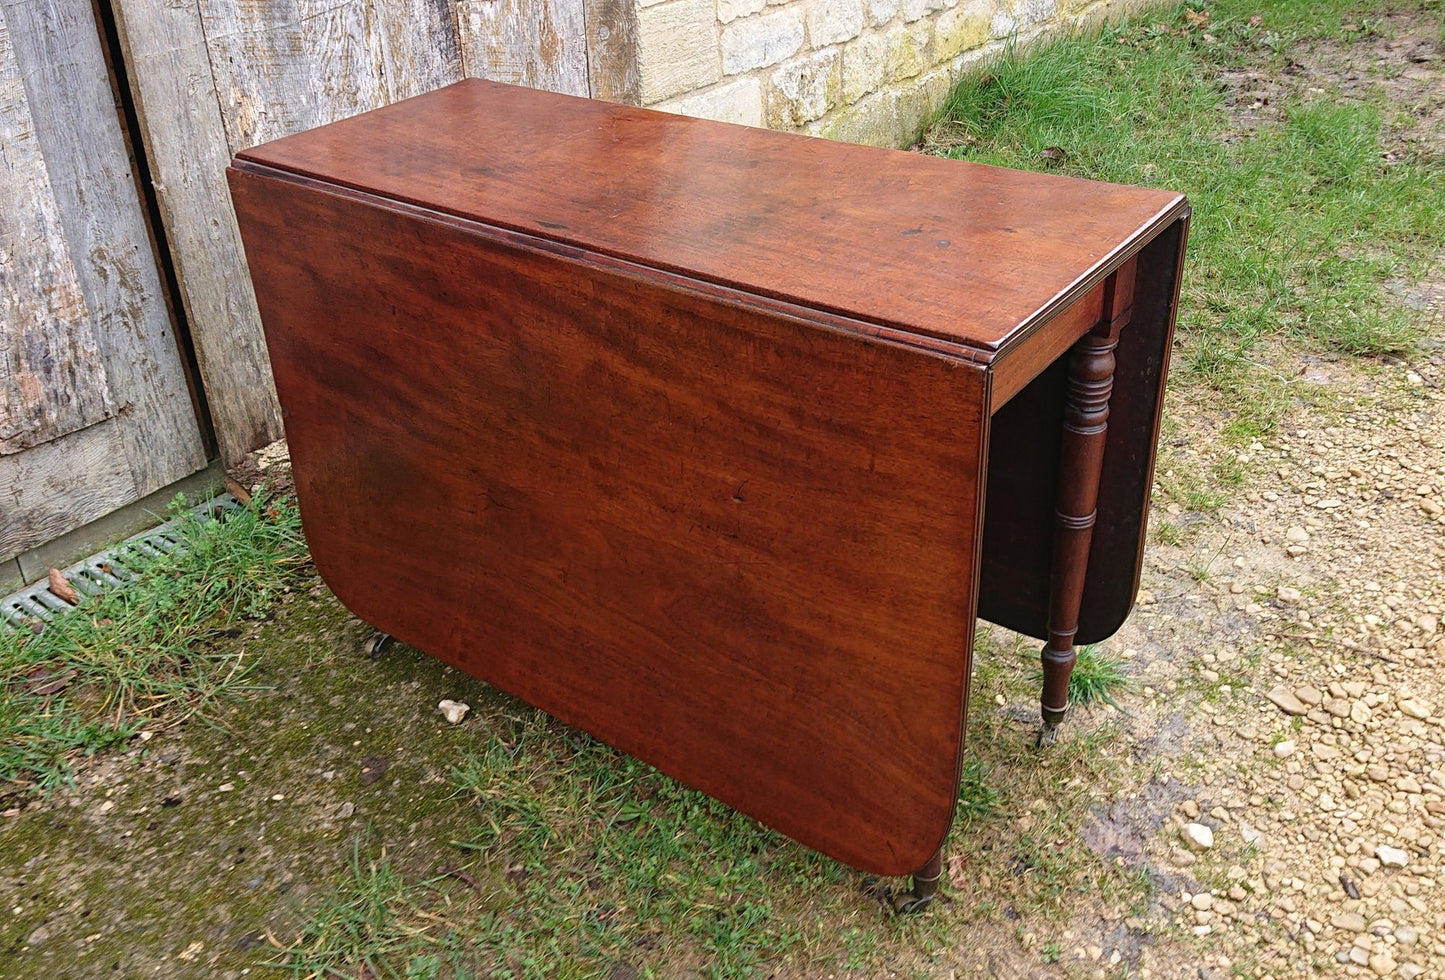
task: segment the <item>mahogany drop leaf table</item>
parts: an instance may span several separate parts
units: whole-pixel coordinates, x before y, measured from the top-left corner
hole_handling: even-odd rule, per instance
[[[320,574],[348,608],[377,628],[539,707],[816,849],[873,874],[916,874],[913,905],[928,899],[957,794],[976,616],[1043,639],[1045,732],[1063,717],[1075,645],[1109,637],[1125,619],[1137,590],[1155,446],[1188,218],[1187,201],[1172,193],[1021,172],[718,123],[472,80],[240,153],[228,174],[282,404],[306,533]]]

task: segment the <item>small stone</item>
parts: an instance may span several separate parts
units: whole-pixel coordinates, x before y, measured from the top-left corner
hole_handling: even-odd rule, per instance
[[[1380,869],[1381,865],[1378,859],[1373,857],[1360,858],[1358,865],[1361,872],[1366,875],[1372,874],[1376,872]]]
[[[1375,854],[1385,868],[1405,868],[1408,863],[1408,853],[1404,850],[1386,845],[1378,845],[1375,850]]]
[[[1351,720],[1357,724],[1364,724],[1372,718],[1372,713],[1369,707],[1361,701],[1355,701],[1350,706],[1348,716]]]
[[[1427,635],[1435,633],[1438,628],[1439,622],[1436,616],[1429,614],[1425,614],[1418,617],[1417,624],[1421,631]]]
[[[1324,705],[1324,710],[1334,717],[1345,718],[1349,717],[1350,713],[1350,703],[1342,699],[1337,698],[1327,701]]]
[[[1192,820],[1197,818],[1200,814],[1200,809],[1198,803],[1194,800],[1185,800],[1180,807],[1181,811],[1184,815]]]
[[[1397,942],[1402,945],[1413,945],[1418,939],[1418,931],[1412,926],[1405,924],[1396,928],[1395,935]]]
[[[1299,557],[1307,553],[1308,549],[1305,545],[1297,544],[1292,544],[1287,546],[1285,550],[1288,555],[1292,557]]]
[[[221,792],[228,792],[233,791],[235,787],[233,783],[223,783],[217,788]]]
[[[1301,592],[1294,588],[1286,586],[1281,586],[1277,591],[1277,597],[1281,602],[1289,604],[1296,604],[1300,602],[1302,598]]]
[[[1405,980],[1415,980],[1423,974],[1425,968],[1413,963],[1400,964],[1397,971],[1399,976]]]
[[[1400,791],[1409,794],[1417,794],[1423,791],[1419,782],[1412,776],[1406,775],[1399,778],[1396,782],[1396,788]]]
[[[344,802],[337,807],[335,814],[336,819],[344,820],[349,818],[354,814],[355,810],[354,804],[350,802]]]
[[[1196,856],[1189,851],[1179,848],[1173,848],[1171,851],[1170,860],[1173,865],[1180,868],[1185,868],[1191,866],[1197,862]]]
[[[1201,911],[1207,911],[1213,908],[1214,904],[1214,899],[1211,893],[1205,892],[1201,892],[1193,895],[1191,899],[1191,904],[1194,909]]]
[[[1401,712],[1407,716],[1419,720],[1424,720],[1430,718],[1431,710],[1429,706],[1417,700],[1408,698],[1399,700],[1398,705]]]
[[[1309,541],[1310,537],[1308,533],[1303,527],[1297,526],[1292,526],[1286,530],[1286,540],[1292,543],[1299,544],[1305,543]]]
[[[1348,960],[1358,965],[1363,966],[1368,965],[1369,959],[1369,951],[1358,946],[1353,946],[1348,953]]]
[[[1307,714],[1308,708],[1296,696],[1292,690],[1280,684],[1271,690],[1264,696],[1287,714],[1296,716]]]
[[[444,699],[438,703],[438,708],[449,723],[454,725],[460,723],[470,710],[470,706],[465,703],[458,702],[448,699]]]
[[[1273,752],[1276,757],[1283,759],[1293,754],[1296,750],[1297,746],[1295,741],[1291,740],[1284,740],[1274,745]]]
[[[1382,953],[1369,957],[1368,964],[1375,974],[1379,976],[1388,976],[1396,971],[1398,963],[1387,953]]]
[[[1365,919],[1361,914],[1354,912],[1344,912],[1335,915],[1331,920],[1332,926],[1343,931],[1357,933],[1363,933],[1366,927]]]
[[[1213,831],[1207,826],[1199,823],[1191,822],[1184,825],[1182,830],[1183,838],[1189,846],[1197,850],[1206,850],[1212,847],[1214,842]]]
[[[42,924],[31,932],[26,939],[26,945],[33,947],[39,947],[50,938],[50,932],[47,926]]]
[[[1321,704],[1323,700],[1323,693],[1316,687],[1309,685],[1305,685],[1295,689],[1294,693],[1298,700],[1307,705],[1312,707]]]

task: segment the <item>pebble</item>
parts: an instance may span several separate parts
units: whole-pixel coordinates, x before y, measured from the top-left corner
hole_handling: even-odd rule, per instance
[[[1398,967],[1398,975],[1405,980],[1414,980],[1424,973],[1424,968],[1414,963],[1405,963]]]
[[[1368,964],[1377,976],[1388,976],[1396,971],[1397,967],[1396,961],[1386,953],[1382,953],[1369,957]]]
[[[1287,714],[1296,716],[1307,714],[1308,708],[1300,700],[1292,690],[1280,684],[1272,689],[1264,696]]]
[[[438,703],[438,708],[448,722],[454,725],[460,723],[470,710],[470,706],[465,703],[444,699]]]
[[[1285,537],[1288,542],[1296,544],[1301,544],[1306,543],[1310,540],[1310,536],[1304,528],[1299,526],[1292,526],[1287,529]]]
[[[1431,710],[1429,706],[1415,699],[1406,698],[1399,701],[1398,706],[1402,714],[1418,720],[1427,720],[1431,715]]]
[[[1336,698],[1325,702],[1324,706],[1324,710],[1334,717],[1345,718],[1349,717],[1351,708],[1350,703],[1344,699]]]
[[[1274,745],[1273,752],[1275,756],[1282,759],[1294,754],[1297,747],[1296,742],[1292,740],[1284,740]]]
[[[1190,846],[1198,850],[1206,850],[1212,847],[1214,842],[1214,832],[1207,826],[1199,823],[1191,822],[1185,824],[1182,831],[1184,839]]]
[[[1302,600],[1302,595],[1300,591],[1291,587],[1283,586],[1277,589],[1277,598],[1282,602],[1289,604],[1297,604]]]
[[[1385,868],[1405,868],[1408,863],[1408,854],[1405,850],[1386,845],[1378,845],[1375,850],[1375,854]]]
[[[1331,925],[1337,929],[1348,932],[1361,933],[1366,929],[1366,923],[1364,918],[1361,914],[1354,912],[1344,912],[1335,915],[1331,920]]]
[[[1322,703],[1324,696],[1322,692],[1316,687],[1309,685],[1305,685],[1294,689],[1294,694],[1299,701],[1311,707],[1316,706]]]

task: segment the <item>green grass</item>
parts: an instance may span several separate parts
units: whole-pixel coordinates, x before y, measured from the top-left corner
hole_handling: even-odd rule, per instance
[[[1018,659],[997,651],[996,664],[975,697],[976,735],[963,765],[954,830],[946,853],[965,862],[970,883],[992,873],[1000,882],[963,905],[916,917],[894,917],[878,897],[884,885],[794,843],[731,809],[519,702],[484,710],[485,733],[450,772],[459,804],[474,811],[474,833],[454,843],[456,858],[448,869],[401,873],[384,853],[368,856],[359,842],[346,880],[305,909],[302,932],[281,949],[278,965],[303,977],[354,977],[362,966],[378,977],[597,977],[625,962],[644,976],[750,977],[779,969],[806,976],[819,969],[857,970],[869,975],[948,952],[957,925],[1017,908],[1042,909],[1054,920],[1081,896],[1135,896],[1142,882],[1101,861],[1077,839],[1077,827],[1096,788],[1110,784],[1101,748],[1113,736],[1111,730],[1073,731],[1046,754],[1033,747],[1034,728],[990,710],[996,691],[1027,687],[1032,702],[1038,693]],[[1020,814],[1032,814],[1022,834],[1015,823]]]
[[[1069,700],[1071,704],[1085,707],[1103,703],[1118,706],[1113,696],[1121,691],[1131,682],[1122,659],[1105,651],[1097,643],[1081,647],[1077,652],[1077,661],[1069,680]]]
[[[946,122],[931,139],[934,152],[994,164],[1173,189],[1186,193],[1194,206],[1180,318],[1183,347],[1174,372],[1210,384],[1231,398],[1237,426],[1248,438],[1267,430],[1287,402],[1288,377],[1266,366],[1278,342],[1344,356],[1410,352],[1419,338],[1418,320],[1384,296],[1385,281],[1422,275],[1445,244],[1445,169],[1440,158],[1405,154],[1387,161],[1384,150],[1392,128],[1410,121],[1392,114],[1383,91],[1361,96],[1291,85],[1281,72],[1301,39],[1326,39],[1341,46],[1361,41],[1384,10],[1379,4],[1247,3],[1225,0],[1191,5],[1207,22],[1180,6],[1095,35],[1064,39],[1016,52],[962,81],[950,99]],[[1248,67],[1283,80],[1267,107],[1230,113],[1223,73]]]
[[[129,739],[145,724],[172,723],[203,708],[225,690],[237,688],[247,666],[227,644],[212,645],[241,618],[264,614],[306,561],[297,511],[291,503],[258,501],[219,520],[202,520],[182,511],[176,533],[182,546],[170,555],[148,557],[135,551],[124,556],[124,566],[137,575],[127,586],[90,598],[37,633],[27,629],[0,631],[0,793],[36,787],[49,790],[70,779],[73,759]],[[64,686],[47,694],[47,678]]]

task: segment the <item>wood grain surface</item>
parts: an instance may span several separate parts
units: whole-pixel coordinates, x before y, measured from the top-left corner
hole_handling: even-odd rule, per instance
[[[973,348],[987,361],[1017,343],[1090,287],[1186,205],[1177,194],[995,168],[562,97],[472,79],[374,112],[243,152],[239,157],[614,256]]]
[[[946,836],[953,808],[970,667],[987,410],[987,371],[967,361],[875,339],[825,316],[812,319],[750,296],[242,163],[230,176],[282,401],[305,525],[319,570],[344,603],[365,620],[584,729],[810,846],[870,872],[901,875],[921,866]]]
[[[0,501],[0,559],[22,553],[197,471],[205,465],[204,449],[119,116],[90,0],[20,0],[0,7]]]

